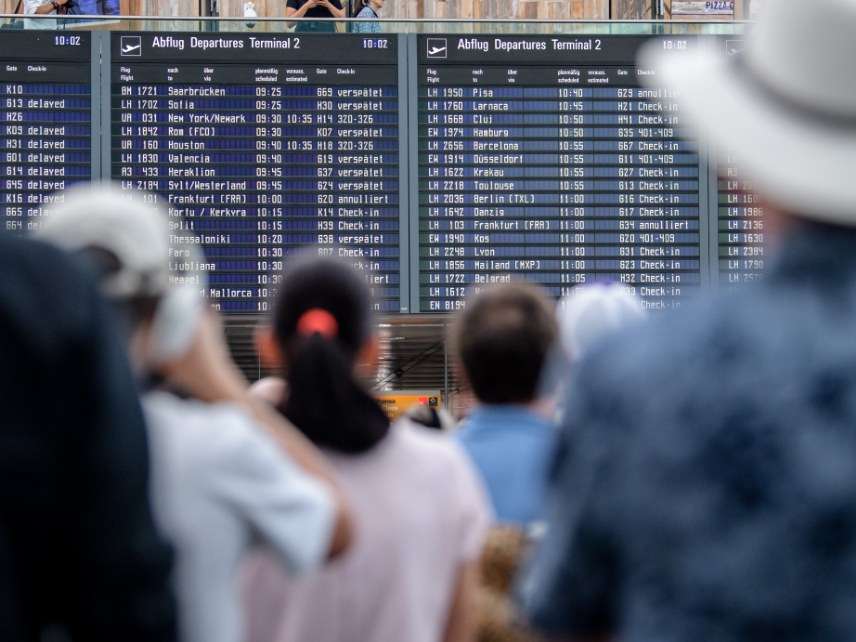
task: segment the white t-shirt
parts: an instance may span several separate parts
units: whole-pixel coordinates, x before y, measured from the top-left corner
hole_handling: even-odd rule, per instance
[[[27,29],[55,29],[57,26],[57,20],[51,19],[42,18],[38,19],[24,19],[24,27]],[[41,5],[46,4],[50,0],[24,0],[24,14],[30,15],[34,15],[36,11]],[[49,14],[43,15],[55,15],[57,11],[52,9]]]
[[[347,553],[317,573],[293,580],[284,575],[267,553],[255,552],[244,565],[243,597],[248,620],[247,642],[439,642],[447,624],[457,576],[462,564],[478,559],[491,521],[489,501],[464,452],[442,434],[417,427],[407,420],[400,420],[381,443],[365,455],[355,456],[327,453],[351,507],[356,539]]]
[[[29,15],[33,15],[40,6],[47,3],[51,0],[24,0],[24,13]],[[57,12],[53,9],[49,14],[54,14]]]
[[[207,404],[181,399],[169,393],[157,391],[145,395],[143,403],[149,427],[152,456],[152,487],[155,518],[176,548],[175,583],[184,642],[240,642],[242,628],[237,580],[240,562],[256,536],[276,553],[276,561],[292,573],[312,569],[324,563],[332,534],[334,508],[327,490],[296,468],[242,410],[227,404]]]

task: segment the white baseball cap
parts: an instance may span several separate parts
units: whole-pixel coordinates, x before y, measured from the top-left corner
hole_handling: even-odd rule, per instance
[[[163,362],[181,357],[189,348],[197,330],[204,304],[201,292],[207,283],[204,272],[200,270],[202,255],[195,245],[171,243],[170,222],[166,213],[153,204],[144,202],[143,194],[123,192],[117,186],[104,183],[76,187],[65,192],[63,201],[50,211],[40,234],[45,240],[67,251],[102,250],[116,258],[116,270],[102,276],[99,285],[103,294],[110,299],[126,300],[138,297],[150,297],[159,299],[152,324],[154,362]],[[173,279],[180,272],[197,274],[195,279],[182,279],[182,285],[176,285]],[[171,266],[171,251],[174,256],[185,257],[180,261],[186,268],[178,269]],[[191,238],[191,234],[182,232],[182,237]]]
[[[599,341],[610,334],[616,332],[633,323],[644,319],[645,315],[641,301],[626,287],[620,284],[594,284],[575,287],[572,292],[561,300],[558,309],[558,317],[560,336],[562,347],[571,360],[576,361],[589,349]]]

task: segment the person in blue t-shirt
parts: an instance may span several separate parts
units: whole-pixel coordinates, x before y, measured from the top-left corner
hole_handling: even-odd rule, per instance
[[[552,452],[554,437],[550,405],[539,397],[539,385],[543,369],[557,338],[558,330],[554,307],[542,289],[533,285],[513,283],[493,286],[483,290],[470,300],[456,322],[452,338],[463,373],[479,404],[457,434],[457,438],[469,454],[480,471],[491,498],[499,522],[524,527],[540,519],[548,464]]]
[[[352,31],[359,33],[377,33],[381,31],[381,26],[378,20],[380,17],[379,13],[382,9],[384,5],[384,0],[359,0],[358,4],[362,6],[359,11],[355,16],[356,20],[351,23]]]
[[[120,15],[119,0],[71,0],[66,6],[68,15]]]

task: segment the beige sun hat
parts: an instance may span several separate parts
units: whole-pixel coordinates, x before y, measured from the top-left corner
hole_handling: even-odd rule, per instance
[[[674,91],[681,118],[688,134],[708,144],[721,159],[730,154],[741,172],[768,201],[796,215],[856,227],[856,0],[769,0],[757,24],[748,33],[742,53],[728,57],[723,49],[704,47],[681,53],[666,50],[661,42],[653,42],[641,51],[639,65],[656,73],[640,77],[649,87]]]

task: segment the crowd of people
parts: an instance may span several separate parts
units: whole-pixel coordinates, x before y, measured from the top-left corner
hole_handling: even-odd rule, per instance
[[[504,282],[475,291],[455,319],[450,340],[463,379],[478,403],[452,430],[428,429],[407,417],[391,423],[370,391],[379,363],[379,335],[365,276],[348,263],[308,251],[289,260],[269,318],[256,333],[260,358],[283,375],[250,387],[229,357],[219,319],[201,297],[206,278],[197,246],[170,244],[170,219],[155,207],[104,185],[68,191],[35,241],[0,235],[0,635],[3,641],[278,642],[455,642],[547,639],[688,642],[850,642],[856,633],[852,591],[856,578],[856,215],[854,116],[856,112],[856,4],[851,0],[816,0],[813,12],[785,0],[773,4],[736,63],[700,52],[644,51],[646,65],[660,72],[647,80],[678,97],[697,134],[722,153],[735,154],[764,201],[768,227],[777,238],[777,256],[764,281],[735,293],[705,295],[683,310],[646,317],[638,300],[620,285],[583,287],[556,306],[537,285]],[[793,45],[797,29],[813,45],[808,52]],[[184,256],[180,275],[169,257]]]
[[[385,0],[303,0],[283,0],[285,9],[285,17],[306,20],[294,20],[294,28],[298,31],[316,31],[323,32],[335,30],[335,20],[350,18],[357,18],[349,27],[353,32],[371,33],[380,31],[381,27],[377,21],[381,16]],[[122,13],[119,0],[19,0],[12,13],[41,16],[71,16],[75,15],[96,16],[102,15],[117,16]],[[249,0],[242,5],[244,16],[248,18],[258,18],[258,11],[253,0]],[[56,21],[51,21],[44,24],[53,26]]]

